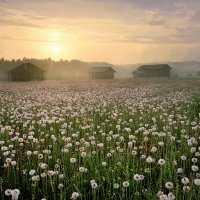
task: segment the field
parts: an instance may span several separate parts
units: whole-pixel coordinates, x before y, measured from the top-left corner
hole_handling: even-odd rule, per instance
[[[0,83],[0,199],[41,200],[62,200],[71,199],[94,200],[160,200],[196,200],[200,199],[200,89],[200,80],[132,80],[97,81],[52,81],[21,83]]]

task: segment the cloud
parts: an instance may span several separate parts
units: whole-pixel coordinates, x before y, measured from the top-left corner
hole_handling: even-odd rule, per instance
[[[13,26],[17,26],[30,27],[35,27],[39,28],[42,27],[36,24],[30,23],[25,21],[19,20],[16,21],[11,19],[0,19],[0,25],[3,26],[11,26],[9,25]]]
[[[153,21],[149,21],[148,24],[153,26],[157,26],[164,25],[166,22],[163,20],[151,20]]]
[[[1,7],[0,8],[0,14],[1,12],[0,21],[0,25],[3,26],[13,26],[30,27],[36,27],[41,28],[39,21],[45,18],[43,16],[39,17],[41,16],[36,17],[30,13],[19,11],[21,10],[7,8]],[[44,18],[41,18],[42,17]]]
[[[160,37],[154,36],[139,36],[129,37],[125,37],[121,39],[117,40],[106,40],[102,42],[109,43],[125,43],[142,44],[185,44],[185,42],[181,40],[179,39],[181,38],[176,37],[172,35],[173,36],[158,36]]]
[[[34,42],[45,43],[60,43],[60,41],[52,40],[41,40],[37,39],[23,38],[12,37],[10,36],[1,35],[0,38],[1,40],[5,40],[18,41]]]
[[[197,10],[197,12],[196,10],[194,14],[191,18],[191,24],[192,22],[195,23],[199,23],[200,21],[200,10]]]

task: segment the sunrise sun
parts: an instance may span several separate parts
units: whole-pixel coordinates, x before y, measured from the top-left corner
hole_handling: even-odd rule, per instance
[[[60,49],[60,44],[57,42],[52,42],[50,45],[50,49],[53,54],[58,55],[60,53],[61,47]]]
[[[57,59],[60,58],[60,54],[62,53],[61,47],[60,34],[57,32],[51,32],[49,36],[50,40],[48,47],[48,50],[50,55],[53,59]]]

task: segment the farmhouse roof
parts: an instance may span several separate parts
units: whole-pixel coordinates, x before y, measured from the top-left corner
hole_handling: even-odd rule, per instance
[[[111,71],[116,72],[112,67],[92,67],[89,69],[89,72],[104,73],[103,72]]]
[[[171,69],[171,67],[167,64],[153,64],[149,65],[143,65],[139,67],[138,66],[138,70],[150,70],[148,69],[153,70],[165,69],[166,68]]]
[[[8,73],[16,71],[17,69],[21,67],[30,66],[36,68],[41,71],[44,72],[46,72],[44,70],[31,63],[23,63],[19,65],[9,71],[8,72]]]

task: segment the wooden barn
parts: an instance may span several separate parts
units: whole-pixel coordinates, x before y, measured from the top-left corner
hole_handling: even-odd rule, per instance
[[[114,78],[114,74],[116,71],[111,67],[91,67],[89,71],[89,78],[92,79],[112,79]]]
[[[143,65],[139,67],[138,68],[137,70],[132,72],[133,76],[136,77],[142,78],[153,77],[170,77],[170,75],[171,67],[167,64],[153,64],[155,65],[151,64],[153,65]]]
[[[44,80],[44,71],[36,66],[30,63],[25,63],[16,67],[10,71],[8,73],[8,80],[13,81],[35,81]]]

